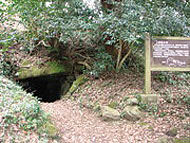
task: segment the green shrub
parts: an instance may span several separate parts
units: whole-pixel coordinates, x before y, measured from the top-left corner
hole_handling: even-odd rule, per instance
[[[167,82],[172,85],[183,85],[181,86],[186,85],[186,86],[190,85],[189,78],[190,80],[190,72],[155,72],[155,74],[153,74],[153,78],[162,82]]]
[[[57,58],[64,60],[69,60],[74,63],[79,61],[86,62],[92,57],[93,53],[97,53],[96,57],[100,59],[103,58],[107,61],[111,56],[98,52],[100,45],[104,44],[113,46],[117,52],[117,59],[115,64],[115,68],[120,71],[125,62],[130,56],[130,54],[138,50],[142,50],[145,36],[145,33],[150,33],[150,35],[163,36],[189,36],[190,31],[189,24],[189,2],[176,0],[177,1],[150,1],[128,0],[124,0],[120,2],[116,2],[115,0],[110,0],[106,2],[113,4],[113,8],[106,11],[100,8],[95,9],[91,9],[80,0],[59,0],[55,1],[35,0],[9,0],[9,5],[5,6],[4,2],[0,2],[0,23],[6,24],[10,22],[9,31],[8,29],[6,36],[1,36],[5,42],[4,45],[9,45],[10,40],[11,41],[22,43],[22,45],[26,51],[31,51],[40,47],[44,47]],[[24,32],[17,32],[13,34],[9,33],[18,29],[12,29],[11,22],[10,21],[14,22],[18,20],[13,17],[18,15],[20,19],[19,22],[24,26]],[[105,62],[95,60],[94,67],[99,67],[100,71],[106,69]],[[137,68],[142,68],[142,65],[134,63]],[[93,69],[92,73],[97,73]],[[12,35],[11,38],[7,35]],[[108,56],[107,59],[104,56]]]
[[[102,52],[96,53],[94,58],[95,60],[95,61],[92,66],[92,69],[90,70],[86,70],[86,72],[95,77],[99,77],[102,73],[106,71],[110,71],[115,70],[115,63],[112,59],[112,56],[107,53],[103,51]]]
[[[16,65],[11,63],[10,54],[8,54],[5,52],[1,52],[1,49],[0,52],[0,75],[3,75],[10,78],[13,78],[16,72],[17,68],[17,67]],[[13,60],[15,58],[12,58],[12,62]]]
[[[141,49],[143,42],[144,44],[145,34],[148,33],[152,36],[189,36],[190,31],[189,24],[189,15],[186,9],[189,5],[189,2],[179,1],[180,0],[172,1],[151,1],[129,0],[124,0],[120,1],[114,0],[110,0],[106,1],[103,1],[103,7],[108,9],[103,15],[100,21],[103,28],[102,36],[105,40],[107,45],[114,46],[118,51],[116,68],[119,72],[124,62],[129,56],[132,52]]]
[[[32,50],[41,46],[45,47],[51,52],[59,53],[61,49],[63,54],[70,59],[74,57],[76,52],[77,54],[79,49],[84,49],[83,53],[87,47],[94,47],[93,43],[98,41],[97,40],[97,25],[95,18],[97,15],[95,12],[79,0],[73,0],[67,1],[69,0],[61,1],[62,0],[47,2],[48,1],[29,0],[31,1],[23,0],[17,1],[11,0],[6,10],[7,14],[5,16],[9,17],[12,16],[12,19],[7,19],[4,21],[13,21],[18,20],[13,16],[17,15],[21,18],[19,22],[25,27],[24,32],[20,32],[20,36],[16,38],[22,44],[25,49]]]
[[[8,136],[12,137],[11,142],[17,142],[14,140],[19,139],[23,139],[25,138],[22,134],[23,131],[30,132],[37,134],[37,129],[42,128],[45,123],[48,122],[47,115],[40,109],[40,105],[38,100],[37,98],[32,96],[32,94],[27,93],[19,86],[6,78],[2,76],[0,76],[0,133],[1,139],[0,141],[8,141]],[[41,136],[42,140],[46,138],[45,132],[45,129],[37,136]],[[14,130],[18,130],[15,133]]]

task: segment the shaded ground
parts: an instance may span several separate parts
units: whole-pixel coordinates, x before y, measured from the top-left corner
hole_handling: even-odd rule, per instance
[[[153,114],[149,116],[145,119],[142,119],[136,122],[129,122],[125,120],[116,121],[112,122],[106,122],[101,120],[97,113],[90,109],[80,107],[80,100],[63,100],[57,101],[53,103],[42,103],[42,108],[46,111],[50,113],[53,121],[59,130],[60,134],[60,143],[144,143],[148,142],[153,143],[161,142],[167,138],[168,142],[172,142],[171,140],[175,138],[190,137],[190,123],[189,110],[190,112],[189,104],[185,104],[183,100],[178,96],[182,97],[182,95],[180,94],[187,95],[189,90],[182,87],[169,86],[155,82],[153,81],[154,93],[159,92],[163,93],[161,95],[160,102],[158,108],[156,112],[149,112]],[[77,93],[73,95],[77,99],[81,99],[79,97],[90,97],[88,102],[98,102],[102,105],[103,104],[107,104],[111,101],[116,101],[120,103],[120,99],[122,99],[126,96],[132,96],[136,93],[142,93],[143,85],[143,80],[137,76],[133,76],[129,74],[110,74],[109,77],[104,77],[98,80],[91,80],[82,87]],[[177,129],[177,135],[171,135],[166,132],[172,129]],[[118,110],[123,107],[118,106]],[[188,143],[187,139],[184,143]],[[168,93],[170,90],[170,96]],[[179,104],[178,102],[182,102]]]

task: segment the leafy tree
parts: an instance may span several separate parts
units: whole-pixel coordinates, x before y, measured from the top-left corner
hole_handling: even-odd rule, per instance
[[[92,61],[89,60],[90,54],[94,54],[94,51],[96,51],[100,36],[96,33],[98,30],[99,26],[96,20],[99,15],[95,10],[91,9],[87,6],[80,0],[65,0],[49,1],[41,0],[43,1],[36,0],[32,0],[28,1],[24,0],[9,0],[10,3],[7,7],[6,11],[8,15],[18,15],[20,19],[19,22],[23,25],[25,30],[18,35],[17,41],[23,45],[24,45],[25,49],[31,51],[37,47],[45,47],[56,58],[62,60],[71,61],[77,63],[82,64],[88,67],[87,61]],[[17,20],[13,17],[12,19],[6,19],[12,21]]]
[[[107,45],[111,45],[113,51],[117,52],[116,68],[119,72],[125,61],[132,52],[142,48],[136,48],[142,46],[145,33],[149,33],[152,35],[189,36],[190,15],[189,14],[189,2],[178,0],[171,1],[167,0],[148,0],[144,1],[140,0],[101,0],[102,4],[102,9],[91,9],[80,0],[59,0],[55,1],[51,0],[47,2],[46,0],[8,0],[9,4],[3,11],[0,15],[4,20],[2,21],[17,21],[23,25],[25,29],[25,32],[11,34],[13,38],[10,39],[23,44],[26,48],[24,49],[32,50],[36,47],[45,47],[52,53],[56,53],[56,58],[64,60],[75,61],[88,67],[89,61],[95,61],[88,58],[93,55],[98,55],[95,57],[102,57],[100,53],[101,50],[97,50],[100,46],[101,41]],[[17,15],[22,20],[15,19],[9,15]],[[106,69],[107,66],[98,66]],[[1,7],[4,3],[0,2]],[[102,58],[107,60],[111,58]],[[108,62],[99,62],[102,63],[110,63]]]
[[[124,62],[127,58],[133,49],[135,44],[140,44],[144,38],[145,33],[150,33],[151,35],[155,35],[159,36],[163,35],[168,36],[189,36],[189,26],[190,22],[188,13],[187,12],[187,7],[189,6],[189,2],[181,1],[177,0],[177,3],[173,2],[165,1],[152,1],[146,0],[148,1],[136,0],[126,0],[118,1],[112,0],[107,3],[108,6],[103,5],[105,9],[108,7],[101,19],[101,24],[103,27],[103,31],[102,35],[108,45],[114,45],[118,52],[116,68],[119,72]],[[125,55],[122,56],[123,51]],[[180,6],[186,6],[183,8]]]

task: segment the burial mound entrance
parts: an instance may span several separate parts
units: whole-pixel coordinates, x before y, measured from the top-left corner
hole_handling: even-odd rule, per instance
[[[58,74],[46,75],[44,76],[32,77],[24,79],[19,80],[19,81],[24,89],[28,92],[33,93],[34,96],[38,97],[40,101],[45,102],[53,102],[57,100],[59,100],[66,90],[68,90],[72,83],[72,79],[71,78],[69,82],[68,79],[68,75],[63,74],[65,73],[60,73]]]

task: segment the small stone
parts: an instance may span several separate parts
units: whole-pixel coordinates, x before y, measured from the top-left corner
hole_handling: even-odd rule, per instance
[[[126,106],[122,113],[124,113],[124,118],[130,121],[136,121],[142,118],[144,118],[144,116],[145,116],[143,112],[139,110],[138,106]]]
[[[168,137],[162,137],[158,139],[157,143],[168,143],[169,142],[167,138]]]
[[[79,100],[81,106],[91,109],[93,106],[93,105],[89,97],[83,97],[85,98],[80,98],[80,102]]]
[[[101,115],[103,119],[103,120],[107,121],[112,120],[119,120],[120,118],[120,114],[117,110],[112,108],[108,106],[101,106]]]
[[[184,113],[186,117],[190,117],[190,111],[187,111]]]
[[[138,100],[135,98],[131,98],[127,100],[126,103],[128,105],[138,105]]]
[[[179,129],[176,128],[174,128],[166,132],[167,137],[168,136],[175,137],[177,134],[177,130]]]

